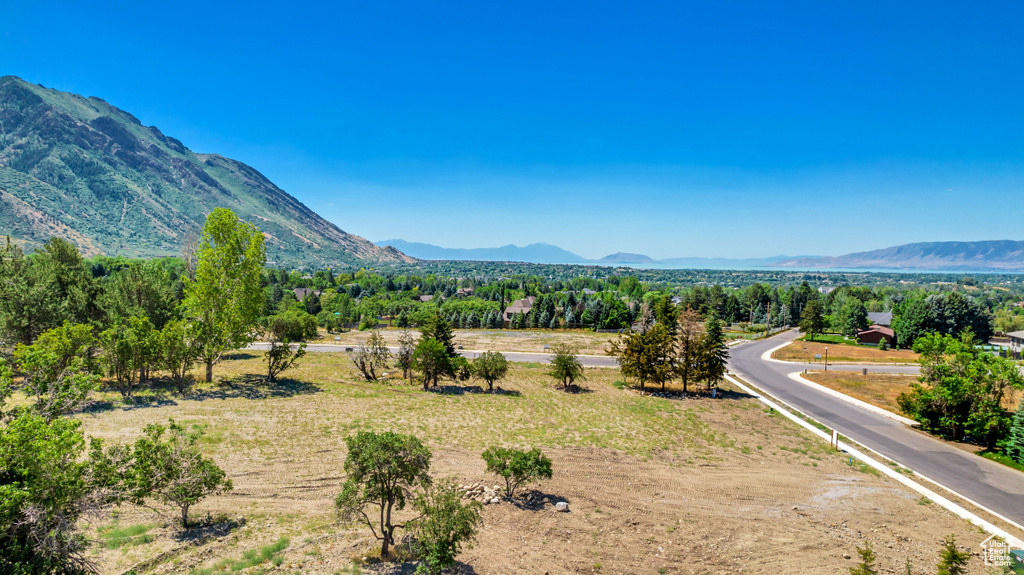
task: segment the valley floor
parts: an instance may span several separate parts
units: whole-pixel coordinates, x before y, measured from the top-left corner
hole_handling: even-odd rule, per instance
[[[985,537],[976,529],[897,484],[863,471],[793,424],[741,393],[729,391],[720,398],[667,399],[641,395],[615,384],[621,375],[613,369],[588,369],[583,393],[567,393],[555,388],[543,365],[517,364],[497,394],[476,393],[451,385],[438,394],[398,380],[387,384],[360,381],[345,354],[310,354],[280,385],[264,385],[251,375],[263,370],[259,353],[238,353],[214,369],[220,381],[198,388],[187,400],[163,392],[143,397],[131,408],[110,400],[79,416],[88,434],[114,441],[131,441],[146,424],[172,419],[205,428],[204,450],[233,477],[234,491],[204,501],[192,511],[225,528],[198,528],[186,537],[171,523],[172,511],[122,506],[116,519],[119,526],[152,525],[149,542],[112,549],[94,547],[102,573],[188,573],[243,558],[245,552],[288,538],[275,572],[323,574],[388,571],[371,563],[376,544],[365,527],[338,524],[332,504],[343,478],[344,438],[358,430],[393,430],[418,435],[433,449],[432,475],[491,486],[501,481],[486,474],[480,452],[489,445],[540,446],[553,460],[554,478],[534,485],[535,503],[485,505],[478,545],[459,556],[463,573],[838,573],[855,563],[857,545],[872,542],[882,568],[895,573],[909,556],[921,573],[933,569],[942,537],[954,533],[961,545],[975,549]],[[568,501],[570,513],[555,512],[555,501]],[[984,573],[980,559],[973,557],[971,573]],[[90,531],[113,525],[107,518],[97,521]]]

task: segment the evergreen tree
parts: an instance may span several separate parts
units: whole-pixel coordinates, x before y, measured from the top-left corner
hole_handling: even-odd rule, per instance
[[[967,573],[967,564],[971,554],[967,550],[963,551],[959,550],[956,544],[955,536],[951,534],[945,539],[937,570],[937,575],[962,575]]]
[[[850,575],[873,575],[877,574],[877,570],[874,564],[876,556],[869,542],[866,542],[864,548],[858,547],[857,552],[860,558],[861,563],[857,566],[849,569]]]
[[[1005,444],[1005,453],[1014,460],[1020,463],[1024,464],[1024,403],[1022,401],[1015,414],[1008,437]]]

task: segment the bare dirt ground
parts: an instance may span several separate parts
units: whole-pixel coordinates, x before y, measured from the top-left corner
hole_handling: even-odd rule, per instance
[[[618,334],[610,333],[597,333],[585,330],[487,330],[479,329],[471,330],[455,329],[454,334],[456,344],[472,350],[492,350],[542,353],[546,351],[544,346],[565,343],[575,346],[580,354],[595,355],[606,355],[609,349],[610,343],[618,339]],[[325,330],[321,330],[319,343],[333,343],[335,337],[341,338],[338,343],[360,345],[367,340],[371,332],[354,330],[339,334],[328,334]],[[396,346],[402,330],[397,328],[378,329],[389,345]],[[418,330],[409,329],[417,337]]]
[[[825,348],[828,348],[828,362],[872,363],[917,363],[919,356],[911,350],[882,350],[872,347],[830,343],[799,341],[795,341],[789,345],[773,353],[772,358],[786,361],[820,363],[824,360],[816,360],[815,356],[819,354],[824,358]]]
[[[920,572],[933,569],[942,537],[950,533],[975,552],[984,534],[896,483],[859,470],[804,431],[747,396],[730,390],[721,398],[667,399],[640,395],[616,385],[618,370],[588,369],[584,392],[572,394],[555,389],[541,366],[517,365],[498,394],[473,393],[453,385],[441,394],[401,382],[386,384],[360,381],[344,354],[312,354],[280,385],[263,385],[247,375],[261,372],[261,360],[256,353],[240,353],[214,369],[221,381],[200,388],[188,399],[162,394],[143,397],[132,408],[106,402],[79,416],[88,434],[112,441],[130,441],[146,424],[173,419],[206,428],[203,447],[233,478],[234,491],[204,501],[192,511],[197,518],[209,515],[225,528],[202,527],[184,536],[172,523],[170,510],[122,507],[118,525],[156,524],[150,543],[94,551],[102,573],[190,573],[287,537],[289,542],[274,573],[411,572],[412,568],[373,565],[374,542],[365,527],[338,524],[332,504],[343,478],[344,438],[358,429],[393,430],[419,435],[433,450],[433,475],[494,486],[501,480],[487,475],[479,453],[490,444],[542,447],[553,461],[554,478],[530,486],[550,502],[533,506],[506,501],[485,507],[478,545],[460,555],[460,572],[481,574],[596,573],[845,573],[858,544],[873,543],[883,573],[900,572],[908,556]],[[979,557],[972,557],[971,573],[985,573]],[[555,501],[568,501],[570,513],[554,512]],[[231,528],[225,522],[231,518],[245,525]],[[102,518],[93,527],[111,524]]]

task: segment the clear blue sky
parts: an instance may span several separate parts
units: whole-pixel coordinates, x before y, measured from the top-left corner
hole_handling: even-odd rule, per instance
[[[293,3],[125,2],[8,2],[0,24],[0,72],[62,90],[102,97],[200,152],[216,152],[250,164],[341,228],[374,240],[400,238],[452,247],[483,247],[544,241],[592,258],[625,250],[657,257],[686,256],[735,257],[806,254],[832,255],[916,241],[1024,238],[1024,4],[1017,2],[577,2],[388,2]]]

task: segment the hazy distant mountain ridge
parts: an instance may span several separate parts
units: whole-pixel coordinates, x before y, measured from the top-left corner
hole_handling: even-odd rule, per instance
[[[196,154],[155,127],[144,127],[136,117],[95,97],[88,98],[35,85],[12,76],[0,77],[0,230],[34,249],[51,236],[65,237],[87,254],[119,254],[144,257],[177,254],[186,235],[199,232],[207,213],[217,207],[229,207],[244,219],[256,223],[265,234],[268,260],[280,263],[336,264],[366,262],[413,261],[393,248],[381,248],[326,221],[249,165],[214,154]]]
[[[419,259],[436,260],[489,261],[514,261],[547,264],[563,264],[588,262],[585,258],[568,251],[546,243],[536,243],[521,247],[512,244],[493,248],[445,248],[430,244],[404,241],[398,238],[376,242],[379,246],[392,246],[406,254]]]
[[[965,242],[957,241],[912,243],[887,248],[832,257],[790,259],[772,264],[777,267],[815,269],[838,268],[863,269],[888,269],[954,271],[1024,271],[1024,241],[994,240]]]
[[[640,254],[623,252],[618,252],[601,258],[598,262],[603,263],[617,263],[646,264],[657,263],[653,259],[648,256]]]

